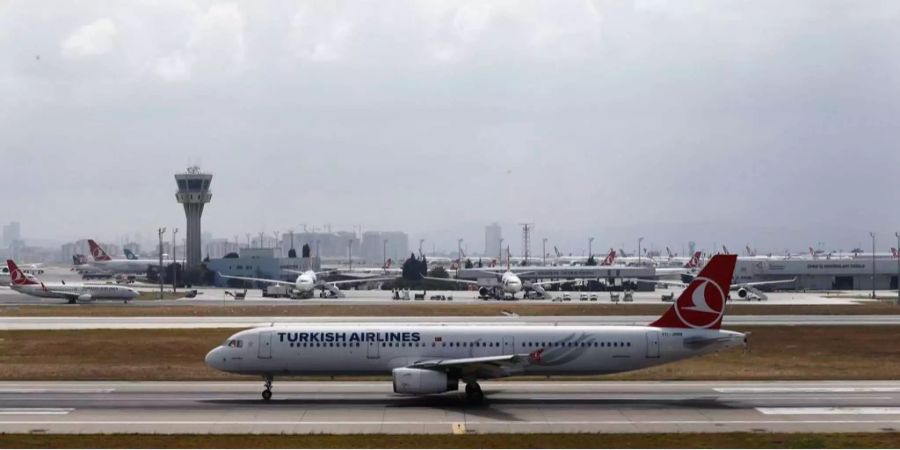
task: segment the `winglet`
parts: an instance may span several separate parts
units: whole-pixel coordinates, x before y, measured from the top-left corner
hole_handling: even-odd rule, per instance
[[[88,239],[88,243],[90,248],[91,255],[95,261],[108,261],[112,259],[109,256],[93,239]]]
[[[682,328],[715,329],[720,328],[726,302],[738,255],[715,255],[698,275],[681,294],[674,304],[658,319],[649,326],[665,328]]]

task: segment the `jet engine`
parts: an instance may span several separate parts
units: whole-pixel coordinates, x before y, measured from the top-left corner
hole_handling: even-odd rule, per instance
[[[737,294],[739,298],[744,299],[749,295],[749,291],[745,288],[740,288],[737,290]]]
[[[93,300],[91,295],[86,293],[78,295],[77,300],[76,298],[77,303],[89,303]]]
[[[486,287],[480,287],[479,290],[479,296],[484,298],[489,297],[490,297],[492,293],[490,289]]]
[[[446,372],[425,369],[407,368],[397,368],[392,371],[393,383],[393,388],[395,393],[413,394],[432,394],[458,390],[458,379],[448,379]]]

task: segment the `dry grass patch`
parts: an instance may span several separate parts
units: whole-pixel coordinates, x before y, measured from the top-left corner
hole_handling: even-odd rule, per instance
[[[242,377],[220,373],[206,367],[202,360],[207,352],[237,330],[229,329],[188,329],[184,330],[76,330],[54,331],[0,331],[0,379],[9,380],[195,380],[238,379]],[[749,351],[737,349],[635,372],[603,377],[584,377],[580,379],[662,380],[812,380],[835,379],[900,379],[900,327],[894,326],[755,326],[742,327],[737,330],[751,332]]]

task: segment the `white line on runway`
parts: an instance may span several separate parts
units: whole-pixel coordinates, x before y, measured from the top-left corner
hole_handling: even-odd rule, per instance
[[[900,407],[758,407],[757,410],[762,413],[768,415],[893,415],[900,414]]]
[[[74,410],[74,408],[0,408],[0,415],[63,415],[68,414]]]
[[[900,392],[900,387],[726,387],[722,388],[714,388],[715,391],[722,393],[847,393],[870,392],[882,393],[889,392]]]
[[[111,388],[103,389],[98,388],[94,389],[84,388],[86,389],[55,389],[33,388],[0,388],[0,394],[10,394],[33,393],[49,393],[72,394],[108,393],[112,393],[115,389]]]
[[[8,421],[0,420],[0,425],[223,425],[227,426],[264,425],[420,425],[446,425],[463,422],[459,420],[433,421],[278,421],[267,420],[263,421],[166,421],[141,420],[131,421],[96,421],[86,420],[70,421],[66,420],[54,421]],[[679,420],[646,420],[572,421],[523,421],[507,420],[485,421],[463,421],[467,424],[474,425],[493,425],[500,424],[529,426],[538,425],[696,425],[718,424],[723,425],[762,424],[856,424],[900,424],[900,419],[846,420],[836,420]]]

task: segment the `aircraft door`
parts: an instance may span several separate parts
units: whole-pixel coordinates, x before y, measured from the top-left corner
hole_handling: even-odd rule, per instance
[[[271,359],[271,345],[272,331],[263,331],[258,334],[258,358],[263,359]]]
[[[373,341],[367,341],[367,358],[372,359],[376,359],[380,358],[380,350],[379,342]]]
[[[647,351],[646,358],[660,358],[660,340],[658,331],[648,331],[646,335],[647,343]]]
[[[502,339],[502,355],[509,355],[515,353],[514,341],[514,337],[510,336],[504,336]]]

